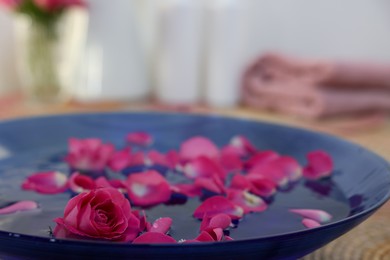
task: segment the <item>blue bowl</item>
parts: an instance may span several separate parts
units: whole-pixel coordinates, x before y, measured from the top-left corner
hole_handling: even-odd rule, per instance
[[[272,124],[227,117],[161,113],[99,113],[28,118],[0,123],[0,203],[32,198],[48,208],[41,213],[25,213],[14,216],[0,216],[0,257],[7,259],[77,259],[108,259],[297,259],[323,246],[356,226],[367,218],[390,198],[390,170],[389,163],[368,150],[335,137],[305,130]],[[27,176],[36,170],[66,170],[66,165],[61,161],[67,150],[68,137],[88,138],[97,137],[121,147],[127,133],[140,130],[150,132],[156,140],[155,149],[162,151],[178,148],[183,140],[196,135],[206,136],[220,146],[227,143],[232,136],[239,134],[244,135],[262,150],[273,149],[281,154],[293,156],[304,165],[306,154],[311,151],[321,149],[329,152],[334,159],[335,170],[331,180],[315,182],[301,181],[289,190],[279,192],[266,212],[248,216],[237,230],[230,234],[237,240],[230,242],[162,245],[136,245],[116,243],[52,239],[43,227],[54,225],[52,218],[61,216],[64,206],[69,198],[65,195],[45,196],[20,190],[20,183]],[[330,223],[314,229],[305,229],[300,223],[300,218],[288,212],[289,207],[314,208],[320,206],[335,217]],[[157,218],[161,212],[170,213],[181,228],[177,231],[176,236],[184,236],[192,234],[196,220],[180,218],[181,215],[190,216],[195,204],[189,203],[173,207],[163,206],[150,210],[148,214]],[[187,227],[179,222],[189,221]]]

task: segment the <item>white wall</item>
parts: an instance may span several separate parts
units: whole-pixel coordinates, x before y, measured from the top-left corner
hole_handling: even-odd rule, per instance
[[[14,47],[12,31],[12,16],[7,12],[0,7],[0,94],[2,94],[16,89],[19,85],[16,74],[15,61],[14,54]]]
[[[250,56],[268,49],[285,51],[289,53],[323,57],[361,59],[368,59],[382,61],[390,61],[390,0],[249,0],[251,7],[251,16],[250,29],[252,33],[249,46]]]

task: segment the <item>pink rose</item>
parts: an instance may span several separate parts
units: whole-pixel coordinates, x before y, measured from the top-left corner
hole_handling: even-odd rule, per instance
[[[80,0],[34,0],[34,2],[37,6],[46,11],[51,12],[59,10],[65,8],[75,6],[79,6],[83,7],[86,5],[84,1]]]
[[[4,6],[9,9],[15,9],[21,4],[21,0],[0,0],[0,5]]]
[[[141,231],[141,223],[139,217],[131,211],[131,207],[129,201],[117,190],[113,188],[100,188],[88,192],[82,193],[71,199],[66,206],[63,218],[58,218],[54,220],[57,224],[53,234],[58,238],[74,237],[79,238],[89,238],[101,240],[128,242],[133,241]]]

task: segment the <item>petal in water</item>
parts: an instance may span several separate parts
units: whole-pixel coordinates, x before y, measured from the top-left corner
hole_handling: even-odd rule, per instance
[[[285,187],[288,183],[289,180],[287,175],[284,171],[281,165],[279,165],[276,160],[269,162],[254,166],[249,172],[248,175],[254,175],[263,176],[263,177],[272,181],[277,184],[278,187]]]
[[[218,148],[213,142],[206,138],[201,136],[197,136],[189,139],[183,142],[181,145],[179,154],[181,159],[186,161],[195,159],[201,156],[203,156],[211,158],[218,158],[219,154],[219,152]]]
[[[10,214],[18,212],[25,211],[33,210],[38,208],[38,204],[34,201],[20,201],[18,202],[17,202],[2,208],[0,208],[0,215],[6,214]]]
[[[295,181],[299,180],[302,176],[303,172],[303,170],[299,163],[293,158],[288,156],[281,156],[273,161],[273,163],[277,164],[284,173],[288,178],[291,181]]]
[[[245,167],[246,169],[250,170],[253,168],[262,164],[270,162],[279,157],[279,154],[273,151],[261,151],[263,152],[259,152],[254,155],[248,160],[245,163]]]
[[[170,186],[163,176],[156,171],[152,170],[145,172],[141,173],[137,173],[129,175],[126,181],[127,188],[130,199],[135,205],[140,206],[150,206],[166,202],[170,199],[171,195],[171,191]]]
[[[169,167],[169,164],[167,160],[165,155],[155,150],[152,150],[148,152],[146,157],[150,162],[151,165],[159,165]]]
[[[320,223],[323,223],[328,222],[332,219],[332,215],[331,215],[327,212],[323,210],[313,209],[290,209],[289,211],[293,213],[297,214],[305,218],[311,219],[316,221]]]
[[[205,215],[206,214],[211,217],[215,216],[222,213],[226,214],[234,220],[235,219],[239,219],[243,216],[244,212],[242,208],[238,206],[237,206],[226,198],[222,196],[214,196],[207,199],[199,206],[198,207],[193,214],[194,218],[202,219]]]
[[[313,228],[320,227],[321,225],[320,223],[312,219],[304,218],[302,221],[302,223],[305,227],[310,229]]]
[[[262,198],[252,194],[246,191],[239,190],[235,190],[231,189],[232,190],[228,190],[228,199],[234,203],[244,209],[244,214],[246,214],[252,212],[261,212],[266,210],[267,209],[267,205]]]
[[[200,196],[202,191],[201,188],[193,184],[177,184],[171,186],[171,190],[176,193],[182,194],[186,196],[191,198],[192,197]]]
[[[313,180],[315,180],[330,176],[333,170],[333,161],[330,155],[324,151],[315,151],[308,153],[307,156],[308,163],[304,170],[303,174],[305,178]]]
[[[246,178],[246,176],[239,174],[235,174],[237,175],[234,175],[231,181],[230,188],[234,189],[247,190],[251,189],[251,185],[252,185],[250,181]]]
[[[200,232],[201,231],[218,228],[224,229],[228,228],[231,224],[231,219],[229,215],[222,213],[211,217],[207,214],[203,217],[200,228]]]
[[[228,172],[238,172],[242,170],[243,168],[243,163],[241,159],[239,154],[236,153],[231,151],[231,149],[227,147],[226,147],[221,150],[220,159],[220,163],[224,169]]]
[[[175,169],[179,166],[180,162],[180,157],[179,153],[175,150],[171,150],[167,152],[165,156],[166,157],[166,161],[168,165],[171,169]]]
[[[42,172],[36,173],[28,177],[23,182],[21,187],[25,190],[32,190],[42,194],[56,194],[64,192],[68,189],[68,182],[67,184],[68,179],[66,175],[62,173],[54,171],[47,172]]]
[[[129,133],[126,137],[126,141],[131,144],[141,146],[148,146],[152,145],[153,141],[153,139],[151,135],[145,132],[131,132],[133,133]]]
[[[166,244],[177,243],[175,239],[172,238],[172,237],[162,233],[156,232],[145,232],[135,239],[134,240],[132,243],[135,244]]]
[[[86,175],[81,174],[77,172],[74,172],[69,179],[69,186],[72,191],[76,193],[81,193],[85,191],[89,191],[95,189],[96,187],[95,181],[90,177]]]
[[[275,194],[276,192],[276,184],[272,181],[262,176],[253,175],[250,175],[246,176],[246,177],[249,182],[250,182],[251,186],[249,191],[255,194],[256,195],[264,197],[269,197]]]
[[[202,189],[213,192],[213,193],[218,194],[224,194],[225,192],[225,188],[224,184],[220,178],[218,176],[214,175],[214,176],[207,178],[197,178],[194,183],[195,186],[201,189]]]
[[[168,232],[171,227],[172,223],[172,219],[168,217],[163,217],[165,218],[160,218],[155,221],[151,226],[148,231],[151,232],[156,232],[165,234],[168,233]]]
[[[234,136],[230,141],[230,145],[231,145],[241,150],[241,155],[244,156],[250,155],[256,153],[257,150],[255,146],[245,137],[241,135],[236,135],[238,136]]]
[[[201,177],[212,177],[213,175],[217,175],[221,178],[224,179],[226,174],[225,173],[225,172],[221,166],[218,162],[214,160],[204,156],[201,156],[185,164],[183,171],[186,176],[191,179],[195,179]]]
[[[108,167],[114,171],[118,172],[121,171],[127,167],[128,167],[131,161],[131,149],[129,148],[125,148],[125,149],[118,151],[114,152],[111,156],[108,162]]]

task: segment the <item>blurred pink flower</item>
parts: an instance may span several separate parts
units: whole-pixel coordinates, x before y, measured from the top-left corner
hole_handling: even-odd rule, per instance
[[[80,0],[34,0],[34,3],[39,7],[45,11],[49,12],[53,12],[66,8],[76,6],[82,7],[86,6],[86,3],[84,1]],[[11,0],[7,0],[9,1]]]
[[[0,0],[0,5],[1,5],[9,9],[15,9],[21,4],[22,0]]]

